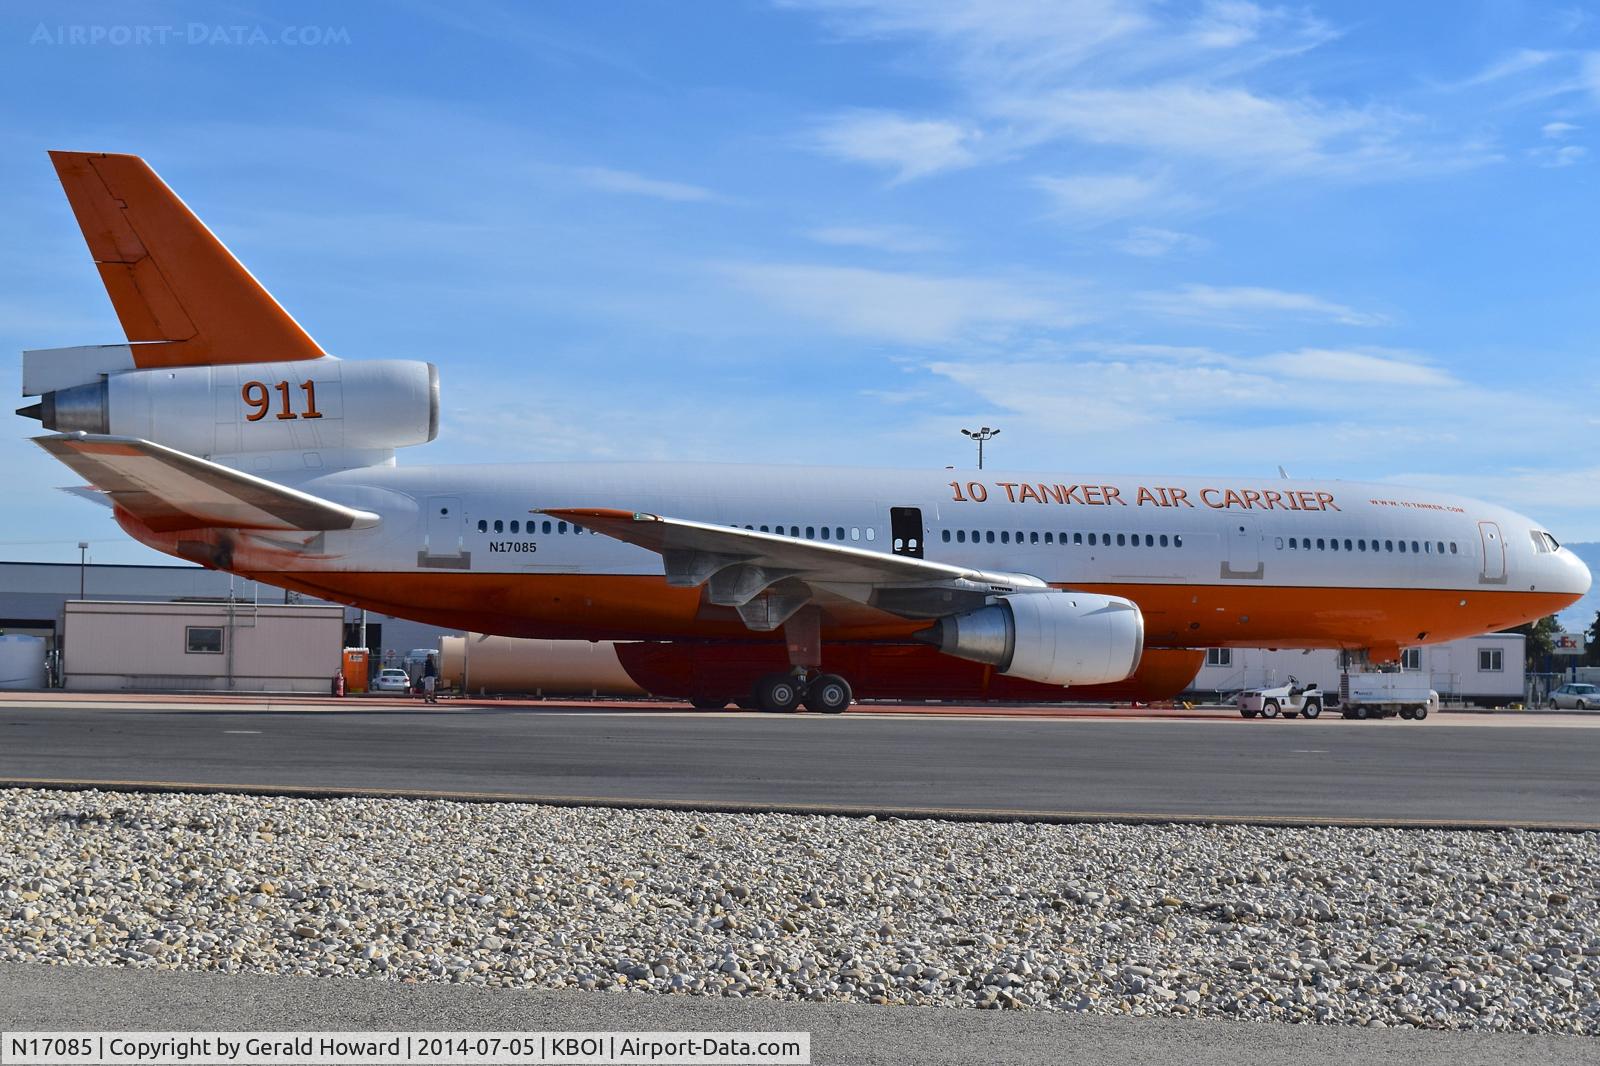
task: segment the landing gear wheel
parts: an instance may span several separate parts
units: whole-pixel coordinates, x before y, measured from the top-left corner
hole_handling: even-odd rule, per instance
[[[724,698],[705,696],[693,696],[689,701],[692,707],[699,710],[723,710],[730,701]]]
[[[1306,702],[1301,712],[1304,717],[1309,720],[1318,718],[1322,710],[1322,704],[1318,701],[1312,700]]]
[[[1369,707],[1363,704],[1356,704],[1351,711],[1351,716],[1357,720],[1367,721],[1371,714]]]
[[[1416,721],[1420,721],[1426,718],[1429,712],[1426,704],[1413,707],[1412,720]]]
[[[763,711],[775,713],[791,713],[799,706],[802,695],[800,685],[794,677],[788,674],[774,674],[764,677],[757,685],[755,695],[758,708]]]
[[[853,694],[849,683],[839,675],[831,674],[821,674],[808,684],[804,700],[806,707],[814,712],[828,714],[837,714],[847,710],[852,700]]]
[[[1278,716],[1280,712],[1280,705],[1278,701],[1273,699],[1269,699],[1264,701],[1260,714],[1265,718],[1274,718]]]

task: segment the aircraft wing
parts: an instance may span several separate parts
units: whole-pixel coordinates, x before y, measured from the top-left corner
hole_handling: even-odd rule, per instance
[[[156,443],[129,437],[75,433],[34,438],[35,442],[111,498],[112,502],[158,532],[207,527],[276,530],[318,531],[369,528],[379,523],[379,515],[338,504]]]
[[[990,596],[1048,589],[1047,583],[1032,575],[978,570],[902,555],[715,524],[607,508],[557,508],[541,512],[661,554],[668,584],[679,587],[705,586],[709,603],[735,607],[751,630],[774,630],[799,608],[816,599],[840,597],[902,617],[934,618],[984,605]]]

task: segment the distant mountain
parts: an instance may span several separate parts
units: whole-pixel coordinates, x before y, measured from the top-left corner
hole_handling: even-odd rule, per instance
[[[1565,543],[1563,544],[1587,564],[1596,577],[1596,585],[1581,599],[1558,615],[1558,619],[1566,631],[1573,632],[1585,630],[1595,621],[1596,612],[1600,610],[1600,542]]]

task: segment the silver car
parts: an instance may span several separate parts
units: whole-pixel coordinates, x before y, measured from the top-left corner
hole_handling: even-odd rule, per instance
[[[1552,691],[1549,697],[1549,706],[1558,709],[1577,709],[1581,710],[1600,709],[1600,686],[1582,683],[1568,683]]]

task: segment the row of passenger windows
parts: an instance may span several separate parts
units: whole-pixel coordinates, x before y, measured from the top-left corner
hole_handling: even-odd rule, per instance
[[[1182,534],[1140,534],[1080,532],[1030,531],[1002,531],[987,530],[943,529],[941,533],[941,541],[959,543],[1046,544],[1104,546],[1115,546],[1134,547],[1183,547]]]
[[[529,519],[525,524],[518,520],[507,521],[500,519],[492,520],[480,519],[477,523],[478,532],[510,533],[514,534],[525,533],[531,535],[537,533],[578,534],[586,531],[578,524],[546,519],[541,522]]]
[[[807,539],[819,539],[825,541],[845,541],[847,537],[847,527],[805,526],[803,536]],[[745,524],[742,528],[748,530],[799,538],[803,527],[778,525],[774,526]],[[848,540],[858,542],[864,540],[870,542],[875,541],[876,535],[874,527],[848,527]]]
[[[1380,552],[1421,554],[1454,555],[1460,553],[1457,542],[1378,539],[1353,538],[1291,537],[1287,539],[1287,550],[1303,550],[1361,552]],[[1285,538],[1277,537],[1275,543],[1276,549],[1285,550]]]
[[[1182,534],[1078,532],[942,529],[941,540],[945,543],[1032,544],[1117,547],[1183,547]],[[1278,550],[1389,552],[1420,554],[1459,554],[1458,542],[1348,538],[1276,537],[1275,545]],[[875,542],[875,527],[777,526],[745,524],[744,529],[794,537],[814,540],[832,541]],[[476,527],[479,533],[580,534],[586,531],[582,526],[564,521],[479,519]]]

